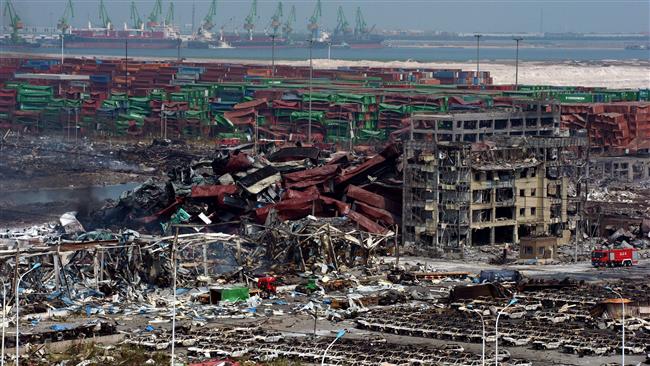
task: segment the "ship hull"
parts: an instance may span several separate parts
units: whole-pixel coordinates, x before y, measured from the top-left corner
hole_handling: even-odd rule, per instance
[[[111,38],[77,37],[76,36],[64,38],[64,47],[71,49],[91,48],[110,49],[124,49],[127,42],[127,38]],[[181,41],[177,39],[153,39],[129,37],[128,40],[128,47],[133,49],[137,48],[144,49],[172,49],[177,48]]]

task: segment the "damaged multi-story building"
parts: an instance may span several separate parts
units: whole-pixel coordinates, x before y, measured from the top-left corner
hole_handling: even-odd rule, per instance
[[[488,111],[442,115],[417,115],[412,118],[410,135],[405,144],[403,237],[405,243],[441,254],[461,253],[468,247],[506,243],[518,244],[521,237],[555,237],[558,244],[567,243],[580,220],[586,197],[584,174],[587,168],[587,138],[582,135],[559,137],[554,128],[560,118],[554,104],[521,104],[513,110]],[[523,120],[525,127],[512,128],[512,120]],[[505,128],[498,128],[497,119],[506,121]],[[452,131],[440,127],[453,125]]]

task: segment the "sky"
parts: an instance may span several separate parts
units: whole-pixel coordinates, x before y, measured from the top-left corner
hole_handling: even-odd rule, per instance
[[[321,23],[327,30],[336,26],[337,7],[342,5],[349,21],[353,26],[356,7],[360,5],[369,26],[375,25],[377,29],[430,30],[457,32],[538,32],[542,26],[544,32],[650,32],[650,0],[643,0],[439,0],[322,0],[323,16]],[[67,0],[13,0],[16,11],[27,26],[53,26],[61,16]],[[226,30],[242,29],[241,25],[250,8],[251,0],[218,0],[216,22],[219,26],[225,24]],[[189,26],[192,21],[192,4],[195,4],[196,24],[205,16],[211,0],[175,0],[175,23]],[[98,26],[98,0],[74,0],[75,16],[71,23],[76,27],[85,27],[89,19]],[[296,7],[297,19],[294,31],[306,31],[306,24],[315,6],[316,0],[283,1],[286,15],[292,4]],[[106,6],[114,25],[121,28],[125,22],[129,22],[131,0],[105,0]],[[258,17],[256,29],[261,31],[268,25],[278,1],[258,0]],[[141,16],[144,20],[153,7],[154,0],[135,0]],[[169,5],[169,0],[163,0],[164,13]],[[0,0],[3,9],[7,0]],[[3,24],[8,23],[7,17],[3,17]]]

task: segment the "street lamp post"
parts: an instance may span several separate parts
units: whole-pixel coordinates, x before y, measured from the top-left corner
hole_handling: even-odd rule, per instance
[[[499,339],[498,338],[498,325],[500,317],[504,312],[506,309],[513,305],[517,303],[518,301],[514,296],[504,308],[500,310],[496,318],[495,331],[495,366],[498,366],[499,357],[498,350]]]
[[[40,267],[42,265],[39,263],[35,263],[28,271],[21,275],[16,283],[15,294],[16,318],[15,331],[16,331],[15,354],[16,354],[15,363],[16,366],[19,366],[19,354],[20,356],[19,348],[20,350],[19,341],[19,293],[20,283],[25,275]],[[20,265],[16,262],[16,266]]]
[[[470,304],[471,305],[467,305],[467,308],[471,310],[473,312],[479,315],[480,319],[481,319],[482,329],[482,366],[485,366],[485,357],[486,343],[485,331],[486,331],[485,327],[485,323],[483,313],[478,309],[474,309],[472,305]]]
[[[6,325],[5,327],[6,319],[6,312],[5,314],[6,306],[6,284],[2,278],[2,294],[3,298],[2,307],[2,332],[1,349],[0,362],[1,366],[5,365],[5,339]]]
[[[173,291],[172,314],[171,344],[171,358],[170,362],[171,366],[175,366],[175,336],[176,314],[176,302],[177,298],[176,289],[177,284],[176,261],[176,257],[177,245],[179,232],[179,228],[177,225],[174,239],[172,243],[171,251],[172,273]]]
[[[483,36],[480,34],[475,34],[474,37],[476,37],[477,45],[476,43],[477,61],[476,59],[477,64],[476,71],[477,85],[480,85],[480,78],[479,73],[480,69],[479,64],[480,52],[479,54],[480,44],[480,38]]]
[[[313,85],[312,87],[313,75],[313,59],[312,55],[313,43],[313,39],[309,39],[309,60],[310,58],[309,67],[309,101],[308,128],[308,142],[311,143],[312,139],[312,91]]]
[[[271,73],[272,78],[275,78],[275,42],[276,34],[272,34],[271,36],[272,40],[272,64]]]
[[[518,90],[518,66],[519,56],[518,58],[519,50],[519,43],[524,39],[521,37],[516,37],[512,39],[516,41],[516,55],[515,82],[515,91]]]
[[[322,366],[325,364],[325,360],[327,353],[334,344],[335,342],[341,338],[346,334],[346,330],[344,328],[343,330],[339,330],[336,337],[335,338],[328,346],[325,350],[322,358],[321,365]]]
[[[621,300],[622,310],[622,342],[621,353],[622,351],[621,365],[624,366],[625,364],[625,300],[620,292],[614,290],[610,287],[605,287],[605,289],[613,293],[618,296]]]

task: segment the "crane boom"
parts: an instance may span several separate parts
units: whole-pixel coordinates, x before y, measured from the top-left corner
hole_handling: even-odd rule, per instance
[[[337,16],[337,26],[334,32],[335,35],[339,35],[344,34],[346,35],[352,33],[351,29],[344,12],[342,6],[339,6]]]
[[[112,29],[112,24],[105,6],[103,0],[100,0],[99,11],[99,15],[101,23],[103,28],[110,29]]]
[[[170,2],[167,14],[165,18],[165,25],[168,26],[172,26],[174,22],[174,3],[172,2]]]
[[[249,13],[245,19],[244,27],[247,31],[249,36],[249,39],[252,40],[256,17],[257,19],[257,0],[253,0]]]
[[[212,29],[214,27],[213,18],[216,14],[216,9],[217,5],[216,0],[212,0],[211,5],[205,17],[201,26],[201,29],[208,31]]]
[[[160,22],[160,17],[161,19],[163,11],[162,8],[162,0],[156,0],[154,4],[154,6],[148,18],[147,26],[151,28],[152,27],[158,26]]]
[[[358,7],[356,13],[356,21],[355,28],[354,32],[355,36],[363,36],[369,33],[367,26],[360,7]]]
[[[145,26],[140,16],[136,6],[135,1],[131,1],[131,12],[130,17],[132,24],[131,26],[135,29],[141,29]]]
[[[70,18],[74,18],[74,8],[72,2],[72,0],[68,0],[64,9],[64,11],[57,25],[58,29],[64,32],[68,30],[71,27],[69,23],[70,22]]]
[[[292,7],[288,17],[287,18],[283,26],[282,30],[285,37],[289,38],[290,35],[293,31],[293,24],[294,24],[296,20],[296,16],[295,5],[292,5]]]
[[[317,2],[312,15],[309,20],[308,29],[312,34],[312,39],[316,39],[318,36],[319,29],[319,25],[318,23],[322,14],[322,9],[321,0],[317,0]]]
[[[12,43],[17,43],[20,39],[18,35],[19,30],[24,28],[24,25],[20,18],[16,12],[11,0],[7,0],[3,12],[3,16],[8,16],[10,20],[10,24],[12,29],[11,36]]]
[[[271,20],[271,27],[273,30],[273,35],[277,35],[278,34],[278,30],[282,24],[281,19],[283,15],[283,6],[282,2],[279,2],[275,12]]]

